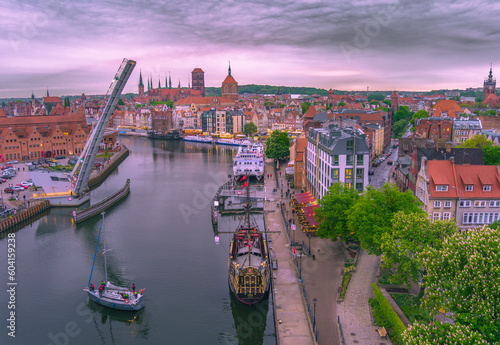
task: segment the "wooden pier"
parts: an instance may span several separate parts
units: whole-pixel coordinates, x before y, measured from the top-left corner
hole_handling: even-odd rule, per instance
[[[103,200],[80,211],[73,211],[73,216],[75,223],[79,223],[92,217],[99,214],[117,203],[128,195],[130,191],[130,179],[127,179],[125,186],[123,187],[115,193]]]
[[[50,204],[49,201],[45,200],[20,212],[15,214],[4,220],[0,222],[0,233],[5,231],[13,227],[26,221],[36,217],[39,215],[44,214],[44,211],[50,208]]]

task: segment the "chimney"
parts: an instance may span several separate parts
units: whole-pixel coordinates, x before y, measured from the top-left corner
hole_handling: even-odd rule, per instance
[[[447,153],[451,153],[452,145],[452,143],[450,142],[446,142],[445,146],[446,150]]]

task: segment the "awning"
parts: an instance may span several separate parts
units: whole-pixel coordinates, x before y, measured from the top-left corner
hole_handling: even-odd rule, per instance
[[[319,225],[316,221],[314,217],[314,214],[312,213],[305,213],[305,216],[310,226],[315,226]]]
[[[294,199],[295,199],[297,203],[302,204],[313,202],[315,200],[313,196],[308,192],[304,193],[295,194]]]
[[[303,211],[305,215],[310,214],[314,214],[314,209],[318,208],[320,206],[316,205],[310,205],[312,206],[307,206],[302,208],[302,212]]]

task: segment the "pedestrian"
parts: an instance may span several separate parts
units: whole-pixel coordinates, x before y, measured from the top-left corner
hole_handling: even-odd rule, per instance
[[[132,286],[132,290],[135,291],[136,289],[135,282]]]
[[[99,290],[99,294],[102,298],[102,287],[103,286],[99,287],[98,292]]]
[[[95,290],[93,289],[95,289],[93,284],[90,285],[90,290],[93,291]]]
[[[279,173],[279,176],[281,176],[281,170]]]
[[[137,298],[137,293],[138,295],[137,291],[134,290],[133,295],[134,293],[134,298]]]

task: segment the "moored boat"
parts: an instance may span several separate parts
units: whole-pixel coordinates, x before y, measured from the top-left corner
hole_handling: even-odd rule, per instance
[[[264,153],[263,146],[259,144],[254,144],[249,146],[244,147],[240,147],[237,153],[233,159],[233,175],[236,180],[239,180],[243,175],[251,176],[255,176],[257,180],[261,180],[264,174]]]
[[[230,288],[235,297],[241,302],[250,305],[257,303],[265,296],[269,289],[270,281],[270,271],[267,242],[265,233],[259,231],[256,225],[251,224],[249,215],[251,206],[248,188],[247,186],[247,194],[246,217],[245,224],[241,225],[234,234],[230,246],[228,272],[228,280]]]
[[[96,288],[92,283],[92,275],[100,236],[104,221],[104,213],[103,211],[96,248],[94,255],[94,259],[88,285],[84,290],[89,298],[91,300],[100,305],[113,309],[128,311],[138,311],[144,307],[144,289],[135,292],[135,283],[132,288],[116,286],[110,283],[107,278],[106,254],[105,239],[103,242],[103,251],[105,274],[105,278],[99,288]]]
[[[193,135],[191,136],[185,136],[183,139],[183,141],[191,142],[210,143],[210,144],[213,143],[213,138],[210,136],[201,136]]]

